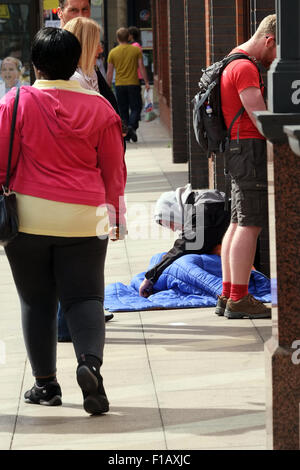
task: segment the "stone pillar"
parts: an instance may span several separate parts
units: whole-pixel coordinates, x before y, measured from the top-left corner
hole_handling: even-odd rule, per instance
[[[212,1],[208,0],[206,3],[206,12],[208,17],[207,20],[209,24],[209,44],[207,43],[209,47],[209,61],[208,65],[222,59],[222,58],[229,53],[232,48],[236,46],[236,7],[235,0],[214,0]]]
[[[127,0],[106,0],[107,20],[107,27],[108,51],[110,51],[116,41],[116,32],[118,28],[123,27],[127,27]]]
[[[195,139],[192,121],[192,100],[198,89],[198,84],[201,73],[201,69],[206,66],[205,28],[205,0],[184,0],[184,4],[185,14],[184,18],[185,28],[185,61],[186,83],[186,113],[187,127],[188,149],[189,173],[189,181],[194,189],[208,187],[208,160],[206,154],[201,151]]]
[[[157,93],[160,113],[160,120],[167,128],[171,133],[170,92],[170,81],[169,74],[170,76],[169,63],[169,33],[168,10],[168,6],[167,2],[161,2],[158,0],[152,1],[153,28],[155,60],[154,86]]]
[[[170,93],[171,123],[172,145],[173,163],[183,163],[188,161],[188,143],[187,134],[186,111],[186,101],[185,70],[183,66],[185,60],[184,35],[184,6],[183,2],[176,0],[168,0],[169,37]]]
[[[43,8],[44,10],[44,0],[39,0],[38,3],[38,19],[39,27],[42,28],[44,23]]]
[[[206,22],[206,38],[207,60],[207,66],[221,59],[226,55],[236,46],[236,0],[206,0],[205,4],[206,8],[205,12]],[[209,160],[209,187],[225,192],[225,185],[224,166],[223,155],[219,154],[212,156]]]
[[[268,168],[269,212],[272,297],[272,337],[265,345],[267,389],[267,438],[268,448],[276,450],[300,450],[299,421],[300,387],[300,326],[299,301],[300,267],[299,259],[300,251],[300,158],[292,152],[287,142],[287,137],[283,130],[284,125],[300,124],[300,82],[299,78],[300,62],[300,0],[276,0],[277,22],[277,56],[268,73],[268,111],[255,113],[259,129],[268,138]]]
[[[250,32],[250,11],[248,3],[243,0],[235,0],[236,6],[236,45],[241,44],[248,40],[251,35]]]
[[[127,27],[127,0],[117,0],[117,7],[118,23],[119,27]]]

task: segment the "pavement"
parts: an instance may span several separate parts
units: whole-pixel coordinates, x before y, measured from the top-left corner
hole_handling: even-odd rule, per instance
[[[264,343],[271,335],[271,320],[230,320],[214,315],[214,308],[199,308],[116,313],[113,320],[106,324],[106,341],[104,362],[102,373],[111,408],[107,415],[91,417],[82,409],[82,396],[75,377],[76,361],[72,343],[58,343],[58,377],[63,393],[63,404],[60,408],[24,404],[23,393],[34,384],[22,337],[19,302],[4,250],[0,249],[0,450],[7,450],[178,450],[266,450]],[[129,235],[125,241],[110,242],[106,264],[106,284],[118,281],[128,284],[133,275],[146,270],[151,255],[170,249],[175,237],[164,227],[158,231],[152,215],[153,206],[161,193],[186,184],[188,180],[188,164],[173,164],[170,137],[157,118],[151,122],[142,122],[138,134],[138,142],[127,144],[126,159],[128,171],[127,195]]]

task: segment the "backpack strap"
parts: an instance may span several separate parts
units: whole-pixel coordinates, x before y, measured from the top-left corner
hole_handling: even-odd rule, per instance
[[[233,119],[229,127],[227,132],[228,142],[230,141],[231,131],[233,126],[235,122],[243,113],[245,109],[243,106],[242,106],[237,113]]]

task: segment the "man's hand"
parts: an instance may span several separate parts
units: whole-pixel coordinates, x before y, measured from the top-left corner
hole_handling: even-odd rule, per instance
[[[150,296],[153,292],[153,284],[150,280],[146,279],[144,279],[144,280],[140,286],[139,291],[139,295],[146,298]]]

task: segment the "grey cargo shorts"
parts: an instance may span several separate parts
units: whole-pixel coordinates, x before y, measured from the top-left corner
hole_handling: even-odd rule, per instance
[[[231,177],[231,182],[232,186],[231,193],[231,223],[236,223],[240,226],[250,226],[265,227],[268,222],[268,202],[267,179],[267,162],[266,141],[261,139],[241,139],[238,141],[232,140],[225,154],[225,159],[226,167]]]

